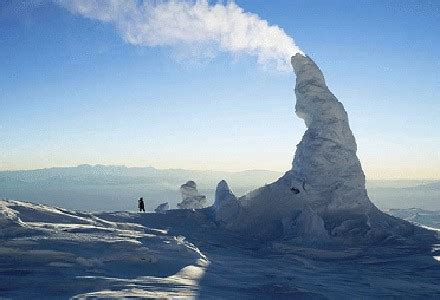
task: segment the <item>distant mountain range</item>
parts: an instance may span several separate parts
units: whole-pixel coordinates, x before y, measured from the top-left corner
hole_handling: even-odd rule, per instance
[[[129,167],[117,165],[80,165],[76,167],[51,168],[33,170],[13,171],[0,171],[0,186],[3,184],[64,184],[68,185],[85,184],[105,185],[112,184],[152,184],[174,188],[191,179],[195,181],[202,186],[211,185],[216,185],[220,180],[224,179],[240,187],[267,183],[272,181],[283,174],[280,172],[261,170],[250,170],[237,172],[215,171],[205,171],[177,169],[158,169],[151,167]]]
[[[76,167],[51,168],[34,170],[12,171],[0,171],[0,197],[27,200],[54,205],[59,205],[74,209],[132,209],[136,199],[140,196],[144,196],[147,200],[147,208],[152,209],[161,202],[168,202],[172,205],[180,201],[179,186],[189,180],[195,181],[200,192],[206,194],[211,202],[217,183],[223,179],[227,181],[233,189],[239,195],[268,183],[272,182],[283,174],[279,172],[262,170],[252,170],[236,172],[187,170],[181,169],[158,169],[151,167],[129,167],[117,165],[80,165]]]
[[[187,170],[183,169],[158,169],[151,167],[129,167],[117,165],[80,165],[76,167],[70,167],[17,171],[0,171],[0,198],[7,198],[61,206],[69,209],[86,210],[131,210],[136,209],[137,198],[143,196],[146,201],[146,208],[151,210],[163,202],[169,202],[172,208],[181,200],[179,189],[181,184],[191,180],[196,181],[198,190],[208,198],[208,204],[213,202],[216,185],[222,180],[226,180],[236,195],[240,196],[251,190],[272,182],[282,176],[282,172],[262,170],[252,170],[236,172]],[[416,207],[434,210],[440,209],[440,181],[412,180],[368,180],[367,184],[368,192],[372,201],[381,208],[407,208]]]
[[[424,183],[426,184],[421,184],[415,187],[416,189],[433,190],[439,190],[440,192],[440,181],[432,181],[434,182]]]

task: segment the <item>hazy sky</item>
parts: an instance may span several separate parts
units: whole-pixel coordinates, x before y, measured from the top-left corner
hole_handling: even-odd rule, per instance
[[[214,53],[209,49],[195,49],[144,46],[127,44],[112,24],[84,18],[48,1],[0,1],[0,170],[67,166],[85,163],[118,164],[172,168],[233,170],[256,169],[288,170],[296,147],[305,129],[303,122],[294,115],[294,74],[257,64],[254,56]],[[330,88],[345,106],[358,144],[358,154],[368,178],[440,178],[440,1],[340,1],[244,0],[235,2],[247,11],[255,13],[272,24],[277,24],[293,37],[300,48],[314,59],[323,71]]]

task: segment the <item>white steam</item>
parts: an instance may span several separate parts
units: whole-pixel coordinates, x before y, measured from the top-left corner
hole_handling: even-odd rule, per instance
[[[256,57],[259,63],[263,64],[274,63],[281,69],[287,68],[291,56],[301,51],[295,44],[294,40],[279,27],[274,25],[269,25],[267,21],[260,19],[258,15],[246,12],[236,4],[232,2],[226,4],[220,3],[210,5],[207,0],[187,1],[115,0],[53,0],[57,3],[71,11],[85,17],[111,23],[116,27],[124,40],[130,44],[154,46],[189,47],[204,47],[234,54],[248,54]]]

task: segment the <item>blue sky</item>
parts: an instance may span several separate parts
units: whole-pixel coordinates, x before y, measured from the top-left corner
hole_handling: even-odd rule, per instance
[[[15,1],[1,1],[0,10],[0,169],[28,169],[57,166],[70,166],[85,163],[118,164],[172,168],[236,170],[253,169],[288,170],[296,147],[306,127],[294,114],[294,74],[258,65],[254,57],[219,53],[212,59],[193,58],[169,47],[148,47],[126,43],[112,24],[84,18],[47,1],[39,1],[37,5]],[[314,59],[323,71],[330,88],[349,112],[350,123],[358,143],[358,154],[368,178],[440,178],[440,98],[440,1],[278,1],[244,0],[235,2],[246,11],[255,13],[272,24],[277,24],[293,37],[300,48]]]

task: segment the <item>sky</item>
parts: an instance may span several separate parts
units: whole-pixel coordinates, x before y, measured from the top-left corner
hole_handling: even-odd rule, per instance
[[[50,1],[0,1],[0,170],[32,169],[83,164],[117,164],[165,168],[232,170],[264,169],[281,171],[290,169],[296,145],[300,141],[305,129],[303,121],[295,116],[294,73],[259,63],[254,55],[231,53],[204,48],[157,46],[130,43],[112,23],[84,17]],[[307,55],[311,56],[323,71],[328,85],[345,107],[358,145],[358,155],[368,179],[440,179],[440,1],[347,1],[237,0],[236,4],[271,24],[280,26]]]

